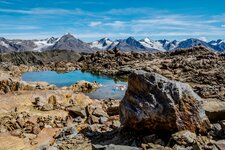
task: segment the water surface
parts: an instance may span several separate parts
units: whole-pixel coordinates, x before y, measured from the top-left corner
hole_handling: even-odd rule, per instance
[[[86,94],[92,98],[101,99],[106,99],[111,98],[118,99],[122,99],[124,95],[125,91],[125,89],[121,90],[121,87],[125,86],[128,84],[126,82],[117,80],[106,76],[98,75],[87,72],[83,72],[79,70],[78,70],[66,73],[58,73],[54,71],[31,72],[24,73],[22,76],[22,80],[35,82],[36,81],[41,81],[48,82],[48,83],[56,85],[58,87],[69,86],[77,82],[77,81],[84,80],[91,82],[97,81],[96,82],[101,84],[103,86],[102,87],[93,92]]]

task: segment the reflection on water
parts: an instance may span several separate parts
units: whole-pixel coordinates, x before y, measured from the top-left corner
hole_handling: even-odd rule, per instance
[[[86,94],[92,98],[101,99],[115,98],[113,99],[122,99],[124,95],[126,89],[127,83],[124,81],[122,81],[105,76],[94,74],[87,72],[85,72],[78,70],[66,73],[58,73],[54,71],[31,72],[24,73],[21,78],[25,81],[44,81],[55,85],[59,87],[68,86],[69,86],[77,82],[77,81],[84,80],[91,82],[97,81],[96,82],[101,84],[103,86],[102,87],[91,93]]]

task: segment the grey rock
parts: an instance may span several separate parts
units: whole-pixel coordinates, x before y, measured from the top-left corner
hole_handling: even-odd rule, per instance
[[[92,145],[93,150],[141,150],[138,148],[129,146],[119,145],[109,144],[111,145],[103,145],[105,146],[99,145]]]
[[[93,112],[92,114],[98,117],[105,116],[103,117],[108,117],[108,114],[101,108],[97,107]]]
[[[95,124],[95,123],[99,123],[99,118],[93,115],[91,115],[90,118],[91,118],[91,122]]]
[[[215,122],[223,120],[225,120],[225,102],[217,100],[214,100],[210,101],[204,101],[204,105],[203,106],[205,110],[206,114],[211,122]]]
[[[46,104],[42,106],[41,109],[43,111],[48,111],[53,110],[53,105],[49,104]]]
[[[106,117],[100,117],[100,123],[103,124],[109,119]]]
[[[120,121],[116,120],[115,119],[112,123],[112,127],[115,128],[119,128],[121,125]]]
[[[225,131],[225,120],[224,120],[220,122],[221,127],[224,133]]]
[[[82,108],[81,108],[78,106],[75,106],[67,108],[67,112],[68,110],[69,112],[82,117],[85,118],[83,117],[87,117],[86,110]]]
[[[62,129],[55,135],[55,138],[58,140],[66,140],[71,139],[77,136],[78,132],[75,128],[76,127],[66,127]]]
[[[220,140],[215,143],[216,147],[220,150],[224,150],[225,148],[225,140]]]
[[[170,80],[158,74],[154,73],[148,73],[144,71],[136,71],[130,75],[128,81],[128,88],[124,97],[120,105],[120,115],[121,125],[129,127],[138,130],[153,131],[157,131],[162,130],[166,131],[173,132],[184,130],[189,130],[193,132],[199,131],[205,133],[209,126],[209,121],[205,114],[205,111],[201,108],[202,100],[197,94],[193,92],[192,88],[187,84],[182,83]]]
[[[181,145],[185,145],[186,146],[191,145],[196,142],[197,137],[196,134],[191,132],[187,130],[183,130],[185,131],[180,131],[176,133],[175,132],[172,136],[172,139],[175,140],[177,144]]]

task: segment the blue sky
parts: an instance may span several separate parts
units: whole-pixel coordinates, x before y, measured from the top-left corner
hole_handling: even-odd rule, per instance
[[[138,39],[146,37],[154,39],[175,39],[180,40],[193,37],[205,40],[218,39],[220,38],[225,39],[225,0],[150,0],[69,0],[0,0],[0,36],[8,38],[22,38],[24,39],[45,38],[53,36],[57,37],[69,32],[73,34],[77,37],[85,41],[92,41],[104,37],[108,37],[112,39],[118,39],[132,36]]]

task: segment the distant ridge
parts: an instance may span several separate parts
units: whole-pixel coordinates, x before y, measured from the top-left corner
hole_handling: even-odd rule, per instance
[[[178,49],[183,48],[189,48],[194,46],[198,46],[200,45],[212,50],[221,52],[225,52],[225,40],[220,39],[207,42],[203,41],[199,39],[192,38],[180,41],[175,40],[171,41],[165,39],[163,40],[153,40],[149,38],[145,38],[137,41],[134,37],[129,37],[126,39],[120,39],[114,41],[106,37],[96,41],[89,43],[83,42],[82,40],[75,38],[72,34],[68,33],[59,38],[52,37],[47,39],[35,40],[11,40],[3,38],[4,37],[0,38],[0,53],[20,52],[27,51],[38,51],[61,50],[71,50],[77,52],[85,52],[90,53],[99,50],[111,50],[117,48],[122,51],[145,51],[149,52],[162,51],[169,51]]]

